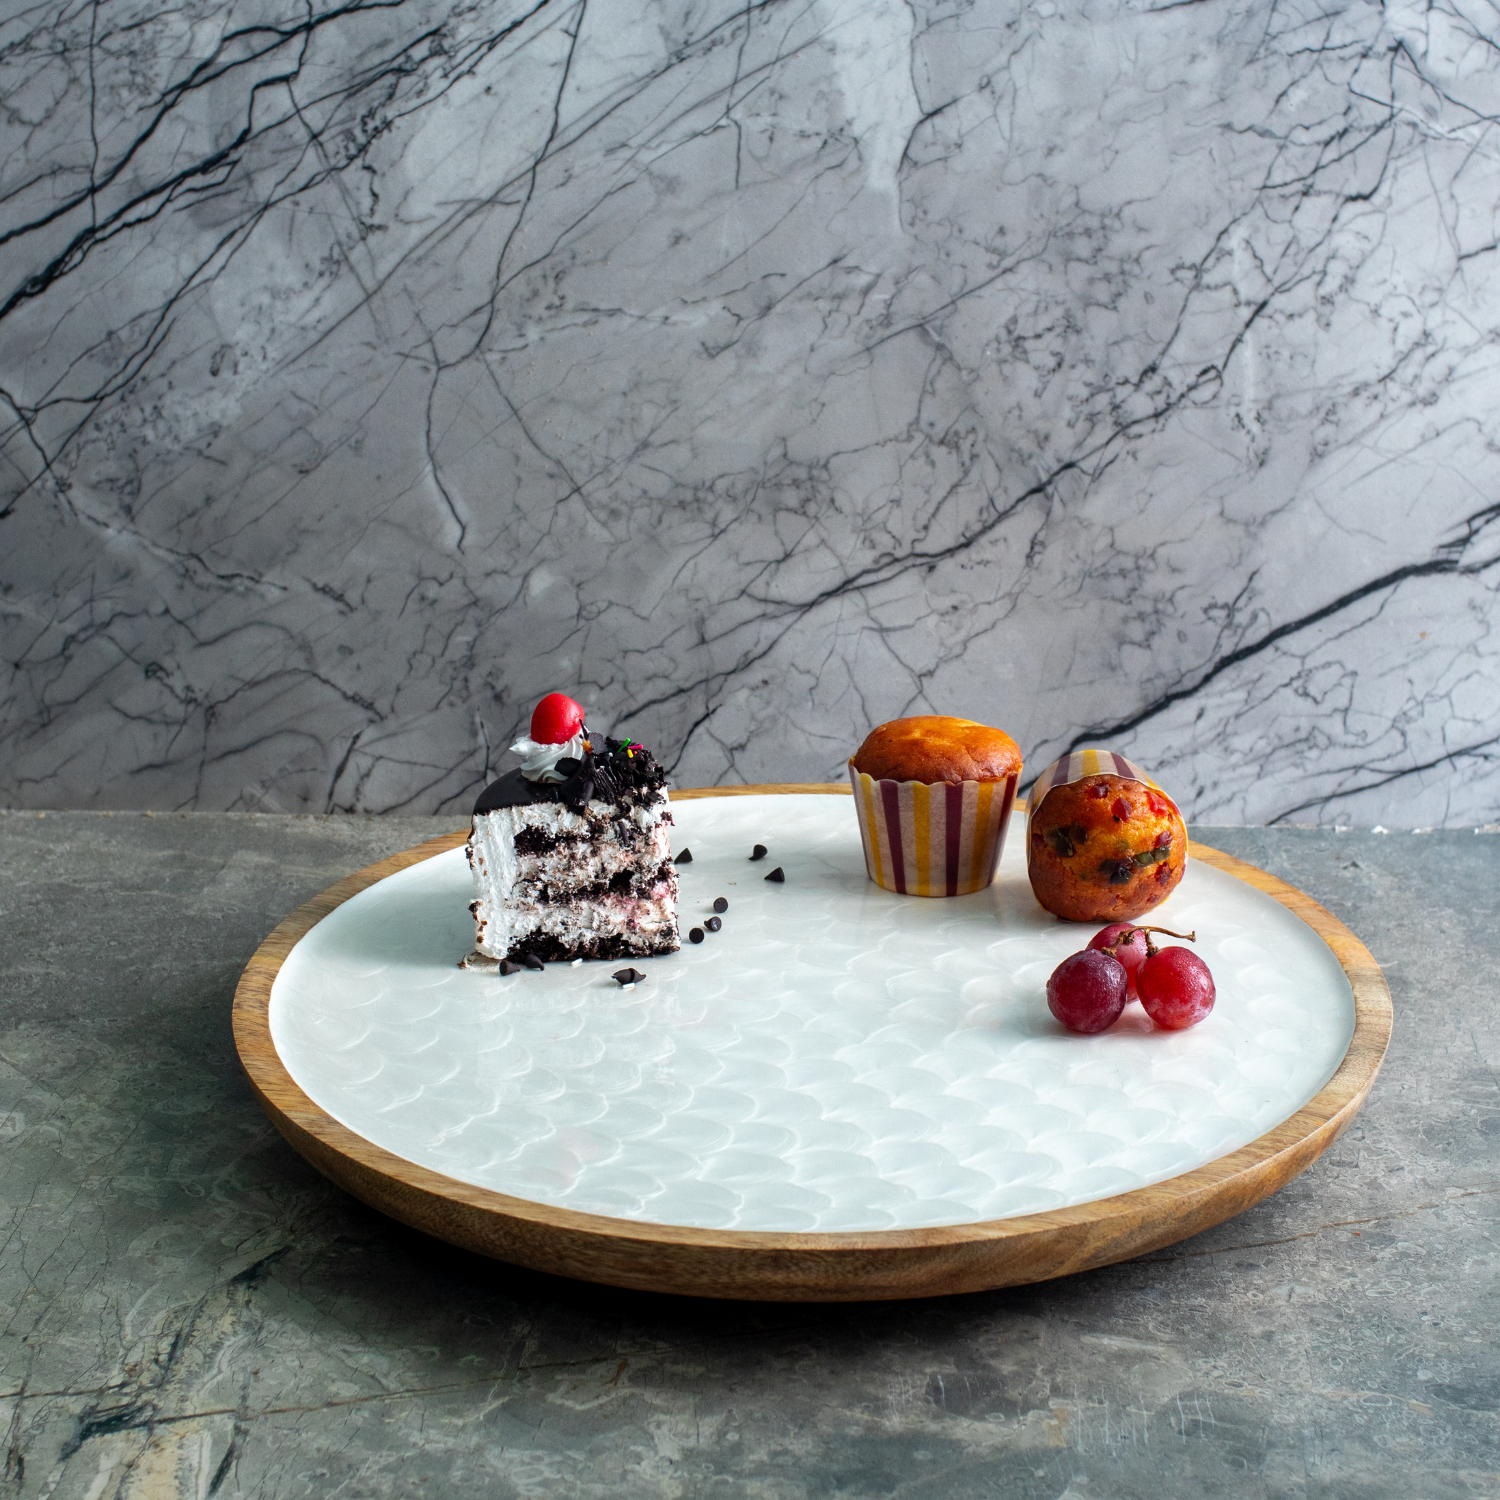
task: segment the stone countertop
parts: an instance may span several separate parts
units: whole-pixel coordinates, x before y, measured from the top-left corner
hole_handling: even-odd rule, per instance
[[[1238,1219],[1144,1259],[1037,1286],[923,1303],[820,1307],[704,1303],[573,1284],[467,1255],[381,1218],[327,1183],[281,1141],[255,1103],[232,1049],[229,999],[242,964],[279,917],[347,872],[454,826],[451,819],[0,813],[0,1160],[3,1164],[4,1494],[30,1497],[390,1495],[892,1497],[1155,1500],[1209,1496],[1445,1497],[1500,1494],[1500,1286],[1496,979],[1500,836],[1199,827],[1194,835],[1299,885],[1349,924],[1386,968],[1397,1010],[1385,1071],[1352,1129],[1307,1174]]]

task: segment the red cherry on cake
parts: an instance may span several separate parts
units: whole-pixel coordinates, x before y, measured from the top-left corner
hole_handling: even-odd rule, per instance
[[[585,715],[582,706],[564,694],[553,692],[542,698],[533,711],[530,727],[530,738],[538,744],[564,745],[582,730]]]

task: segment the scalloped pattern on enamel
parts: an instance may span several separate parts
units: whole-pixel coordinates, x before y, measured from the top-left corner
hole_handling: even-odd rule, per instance
[[[270,1016],[274,1044],[293,1079],[327,1113],[385,1150],[456,1179],[528,1200],[651,1223],[767,1231],[872,1231],[975,1222],[1093,1201],[1178,1175],[1251,1141],[1308,1101],[1335,1071],[1353,1035],[1353,994],[1333,954],[1311,929],[1269,897],[1199,862],[1151,921],[1197,932],[1219,992],[1213,1016],[1187,1033],[1157,1033],[1136,1005],[1107,1034],[1068,1036],[1047,1013],[1043,987],[1052,968],[1096,929],[1057,921],[1035,905],[1023,870],[1024,829],[1013,832],[994,886],[968,897],[928,899],[884,893],[866,879],[852,798],[759,795],[674,803],[675,849],[691,846],[694,862],[679,867],[683,934],[728,897],[722,931],[671,956],[634,961],[649,977],[627,992],[609,977],[617,963],[558,965],[505,978],[454,967],[472,945],[470,876],[461,848],[389,877],[340,906],[295,945],[273,987]],[[771,848],[763,863],[746,858],[756,841]],[[761,878],[779,863],[785,884]]]

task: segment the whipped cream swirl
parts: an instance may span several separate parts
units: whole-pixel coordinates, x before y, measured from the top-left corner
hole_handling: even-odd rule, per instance
[[[567,779],[566,774],[557,770],[558,762],[566,758],[582,760],[587,734],[586,725],[568,741],[558,744],[540,743],[528,737],[519,738],[510,748],[512,752],[522,756],[521,774],[528,781],[549,784],[561,783]]]

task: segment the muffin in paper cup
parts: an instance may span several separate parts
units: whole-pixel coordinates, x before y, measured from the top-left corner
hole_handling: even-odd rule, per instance
[[[1026,843],[1028,876],[1039,904],[1057,916],[1074,921],[1109,922],[1136,919],[1164,901],[1181,881],[1189,854],[1186,828],[1176,802],[1132,760],[1107,750],[1086,749],[1070,752],[1047,768],[1032,787]]]
[[[880,888],[899,894],[937,897],[967,895],[990,886],[994,878],[1016,796],[1022,766],[1020,752],[1007,734],[967,720],[927,716],[894,721],[875,729],[848,763],[868,875]]]

